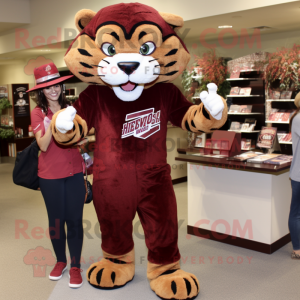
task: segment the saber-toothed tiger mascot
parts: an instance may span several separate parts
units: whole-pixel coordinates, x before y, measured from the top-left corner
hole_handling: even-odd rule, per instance
[[[210,132],[221,127],[225,123],[227,116],[226,101],[216,94],[217,87],[214,83],[209,87],[210,93],[205,92],[201,93],[202,105],[192,105],[171,82],[184,70],[190,58],[186,47],[174,30],[183,26],[183,19],[176,15],[158,12],[151,7],[137,3],[121,4],[104,7],[97,13],[86,9],[79,11],[75,17],[76,26],[80,32],[65,55],[65,62],[74,75],[83,81],[92,84],[81,93],[74,105],[56,113],[52,121],[53,136],[60,143],[66,145],[76,142],[76,137],[85,135],[88,129],[95,127],[97,144],[94,154],[94,164],[93,199],[102,234],[103,259],[91,265],[86,274],[88,282],[93,286],[100,289],[113,289],[123,286],[133,279],[135,273],[134,256],[134,245],[132,235],[132,222],[137,211],[143,227],[148,253],[148,264],[147,275],[152,290],[162,299],[191,299],[197,296],[200,286],[196,276],[180,269],[180,256],[178,245],[177,206],[170,174],[170,167],[166,161],[166,144],[167,122],[193,132]]]

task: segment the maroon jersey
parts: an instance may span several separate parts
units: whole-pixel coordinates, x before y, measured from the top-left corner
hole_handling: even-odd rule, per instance
[[[167,166],[166,157],[166,145],[167,123],[168,121],[177,126],[181,127],[181,122],[188,109],[192,104],[186,100],[177,87],[170,83],[157,84],[148,89],[145,89],[139,99],[129,102],[123,101],[116,97],[112,89],[105,87],[92,85],[80,94],[79,99],[75,102],[74,106],[78,113],[87,123],[89,129],[95,127],[97,144],[94,154],[94,163],[93,172],[96,180],[101,178],[101,172],[106,178],[110,173],[114,178],[116,169],[119,174],[124,170],[127,175],[132,171],[141,171],[137,173],[162,170]]]

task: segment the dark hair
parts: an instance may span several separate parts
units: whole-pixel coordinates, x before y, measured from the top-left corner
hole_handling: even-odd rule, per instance
[[[44,112],[46,116],[48,113],[48,101],[41,89],[40,88],[37,92],[38,97],[37,98],[37,106],[41,108]],[[67,107],[65,106],[69,105],[69,101],[67,100],[63,91],[63,85],[59,85],[61,86],[61,93],[58,99],[59,104],[61,107],[61,109]],[[48,88],[52,86],[47,87]]]
[[[298,107],[290,119],[289,123],[290,131],[291,133],[292,127],[292,122],[294,118],[300,111],[300,107]]]

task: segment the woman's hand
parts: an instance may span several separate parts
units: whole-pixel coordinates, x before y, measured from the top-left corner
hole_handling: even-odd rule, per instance
[[[37,143],[39,147],[42,152],[46,152],[51,141],[52,135],[51,126],[49,126],[46,131],[43,137],[41,137],[41,130],[36,133],[35,136]]]

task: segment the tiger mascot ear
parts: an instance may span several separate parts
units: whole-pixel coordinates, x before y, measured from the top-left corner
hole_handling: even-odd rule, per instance
[[[176,15],[169,13],[159,12],[160,16],[169,24],[172,29],[176,31],[181,28],[182,28],[184,23],[183,18],[177,15]]]
[[[83,9],[79,11],[78,11],[75,16],[75,24],[79,32],[81,32],[89,23],[96,14],[97,13],[93,11],[88,9]]]

